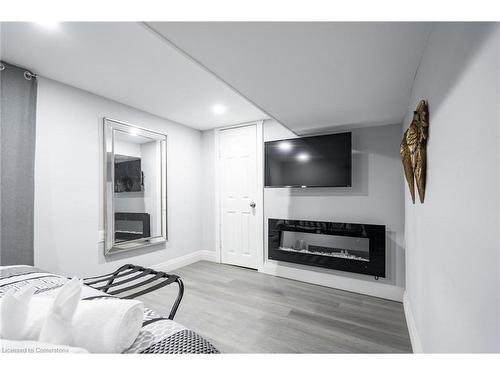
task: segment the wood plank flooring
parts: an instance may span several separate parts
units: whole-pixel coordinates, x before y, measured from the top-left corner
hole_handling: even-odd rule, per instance
[[[185,284],[184,298],[177,313],[175,320],[207,338],[223,353],[398,353],[411,352],[411,345],[401,303],[267,275],[244,268],[202,261],[171,272],[181,276]],[[174,287],[162,289],[139,298],[148,306],[167,315],[175,296]]]

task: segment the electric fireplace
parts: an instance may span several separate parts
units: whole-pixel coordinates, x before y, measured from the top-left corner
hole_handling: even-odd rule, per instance
[[[268,244],[268,258],[271,259],[333,269],[370,275],[378,277],[385,277],[385,225],[379,225],[296,220],[269,219]]]
[[[144,238],[148,238],[151,236],[150,225],[150,215],[146,213],[115,212],[115,242],[124,242]]]

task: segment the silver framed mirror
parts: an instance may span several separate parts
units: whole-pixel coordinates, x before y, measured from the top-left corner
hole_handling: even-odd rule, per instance
[[[167,241],[167,169],[166,165],[167,135],[108,118],[103,118],[104,158],[104,210],[105,254],[108,255],[113,253],[137,249],[162,243]]]

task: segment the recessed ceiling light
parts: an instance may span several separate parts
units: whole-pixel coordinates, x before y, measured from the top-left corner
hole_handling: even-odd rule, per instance
[[[280,150],[286,152],[290,151],[293,147],[294,146],[290,143],[292,142],[285,141],[283,141],[279,143],[278,146]]]
[[[310,155],[307,153],[304,152],[302,153],[297,154],[296,158],[298,158],[296,159],[302,162],[305,162],[309,160],[310,159]]]
[[[226,111],[226,107],[224,105],[220,104],[217,104],[213,106],[213,112],[218,115],[224,114]]]
[[[60,24],[59,22],[51,21],[43,21],[34,23],[42,27],[46,29],[54,30],[59,28]]]

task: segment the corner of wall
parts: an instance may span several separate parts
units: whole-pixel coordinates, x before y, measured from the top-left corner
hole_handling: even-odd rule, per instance
[[[421,341],[418,333],[417,328],[411,308],[409,297],[406,289],[403,294],[403,306],[407,325],[411,343],[413,353],[424,353]]]

